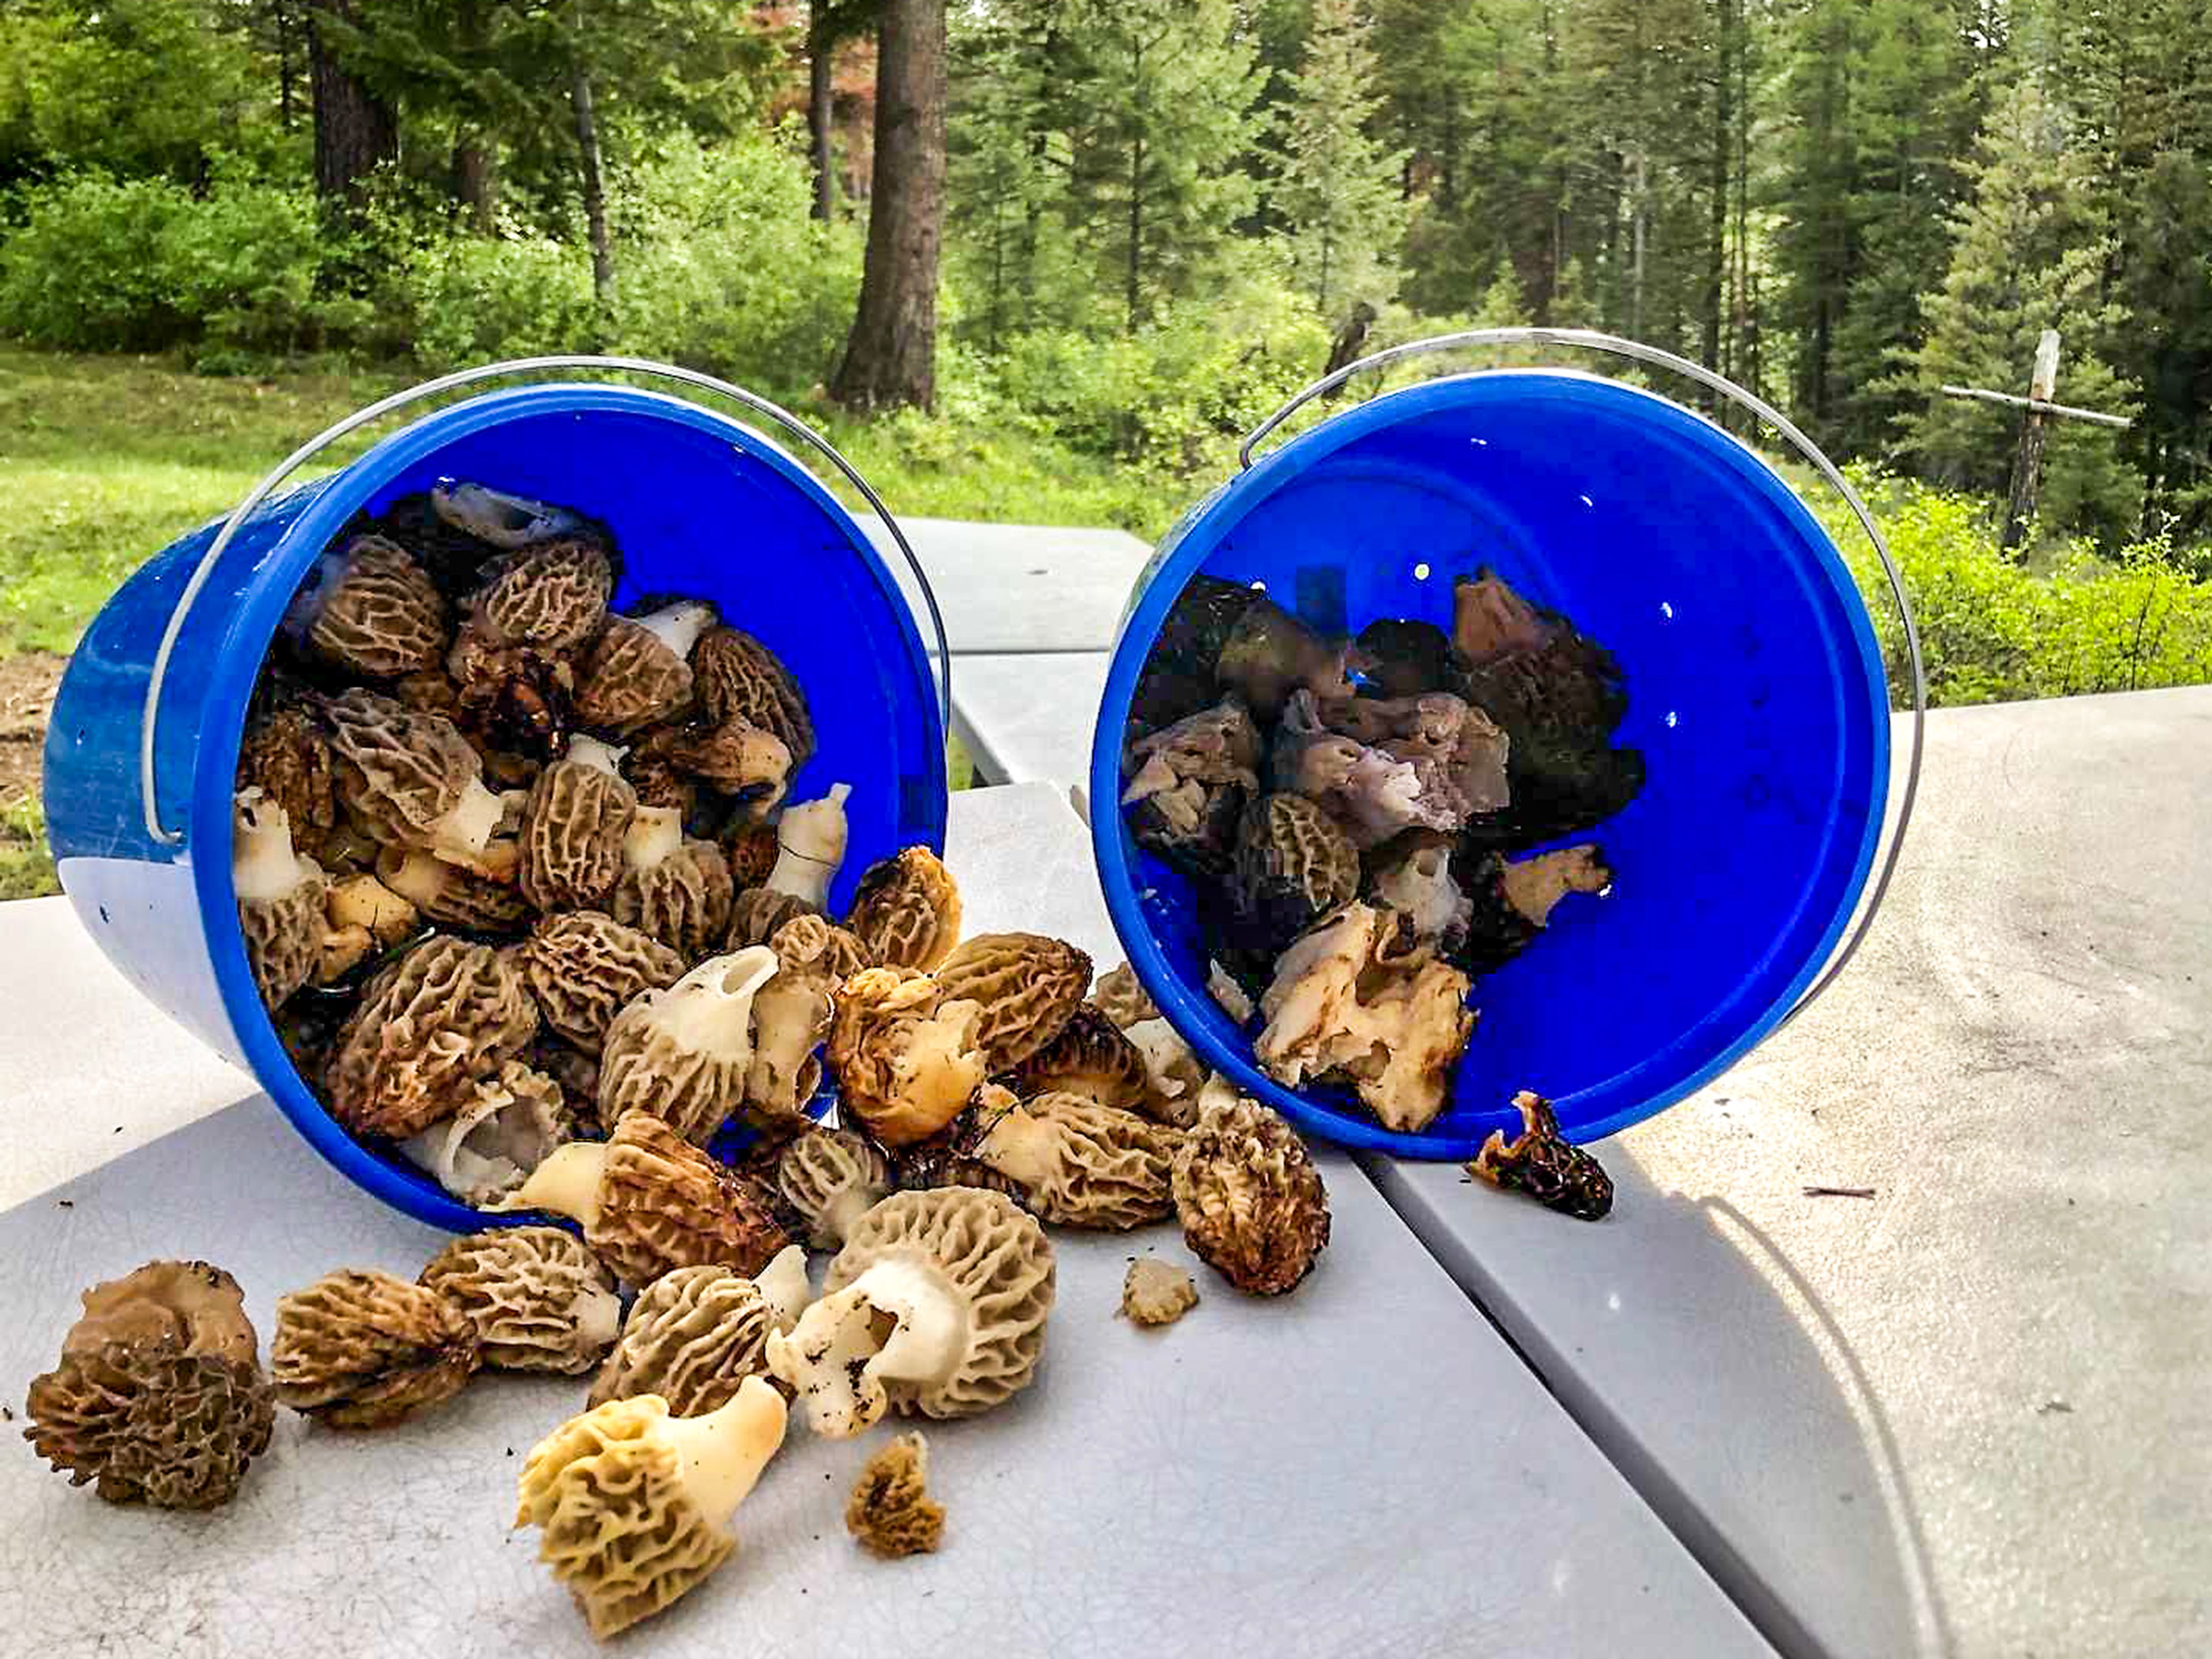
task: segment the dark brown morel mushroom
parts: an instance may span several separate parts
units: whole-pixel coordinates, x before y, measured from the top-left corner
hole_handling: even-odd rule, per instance
[[[1453,688],[1456,672],[1449,635],[1433,623],[1411,619],[1379,619],[1361,630],[1355,641],[1355,662],[1370,692],[1385,698],[1406,698]]]
[[[346,1269],[327,1274],[308,1287],[279,1298],[271,1364],[280,1400],[292,1408],[337,1427],[373,1429],[389,1426],[458,1394],[482,1362],[482,1340],[471,1317],[434,1291],[377,1271]]]
[[[236,1492],[252,1460],[268,1448],[273,1426],[275,1395],[258,1362],[256,1334],[243,1312],[240,1288],[228,1273],[202,1261],[155,1261],[82,1294],[83,1313],[64,1338],[58,1365],[33,1381],[28,1395],[27,1437],[39,1455],[78,1485],[96,1480],[100,1497],[112,1503],[146,1502],[165,1508],[207,1509],[226,1503]]]
[[[1132,738],[1145,736],[1196,714],[1218,700],[1216,666],[1237,621],[1260,599],[1259,589],[1200,574],[1190,580],[1164,620],[1152,651],[1148,654],[1132,698],[1128,732]]]
[[[1273,719],[1293,690],[1304,690],[1321,697],[1349,696],[1354,690],[1348,677],[1350,644],[1343,639],[1326,640],[1291,613],[1264,596],[1243,611],[1224,647],[1215,671],[1222,690],[1238,697],[1261,721]]]
[[[1594,1221],[1605,1218],[1613,1206],[1613,1183],[1592,1155],[1564,1139],[1549,1102],[1530,1091],[1522,1091],[1513,1100],[1522,1118],[1522,1132],[1509,1141],[1502,1131],[1493,1130],[1467,1168],[1470,1175],[1505,1190],[1522,1192],[1547,1206],[1577,1218]]]

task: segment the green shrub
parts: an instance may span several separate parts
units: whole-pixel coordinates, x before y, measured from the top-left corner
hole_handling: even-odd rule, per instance
[[[600,344],[589,253],[581,246],[521,234],[482,238],[442,231],[394,247],[398,234],[387,227],[381,240],[390,264],[382,320],[403,337],[393,343],[428,368],[443,369],[543,353],[592,349]]]

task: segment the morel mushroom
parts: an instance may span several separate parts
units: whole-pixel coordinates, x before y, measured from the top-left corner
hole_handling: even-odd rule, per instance
[[[600,1054],[599,1108],[601,1121],[611,1128],[633,1114],[648,1114],[690,1142],[703,1146],[740,1106],[753,1066],[755,998],[779,971],[776,953],[765,946],[707,959],[665,989],[644,992],[628,1003],[608,1027]]]
[[[516,969],[492,948],[447,936],[434,936],[415,946],[372,980],[343,1027],[325,1077],[331,1111],[347,1128],[404,1140],[458,1109],[470,1098],[476,1079],[493,1073],[528,1044],[538,1028],[538,1012]]]
[[[347,1269],[328,1274],[307,1288],[278,1299],[271,1367],[278,1399],[289,1407],[341,1428],[387,1427],[458,1394],[482,1361],[481,1339],[469,1317],[436,1292],[380,1272]]]
[[[775,1180],[781,1197],[807,1223],[809,1243],[826,1250],[841,1248],[861,1216],[890,1193],[892,1182],[889,1160],[873,1143],[850,1130],[815,1128],[794,1137],[783,1149],[776,1164]]]
[[[1431,692],[1395,700],[1367,696],[1316,699],[1313,705],[1324,728],[1401,760],[1420,763],[1435,772],[1435,783],[1424,770],[1424,784],[1462,819],[1498,811],[1509,803],[1508,738],[1481,709],[1448,692]]]
[[[1501,1130],[1492,1130],[1467,1168],[1470,1174],[1504,1190],[1522,1192],[1549,1208],[1589,1222],[1602,1219],[1613,1207],[1613,1183],[1592,1154],[1565,1139],[1549,1102],[1529,1091],[1517,1092],[1513,1102],[1523,1121],[1521,1133],[1509,1140]]]
[[[1432,623],[1416,619],[1383,619],[1371,623],[1357,635],[1354,649],[1364,683],[1383,698],[1410,697],[1450,688],[1455,672],[1449,635]]]
[[[1006,933],[979,934],[960,945],[937,970],[936,979],[946,997],[972,1000],[984,1010],[978,1037],[993,1073],[1020,1066],[1060,1033],[1082,1002],[1091,977],[1091,962],[1085,953],[1063,941],[1038,934]]]
[[[1361,873],[1359,854],[1349,838],[1316,803],[1302,795],[1278,793],[1258,797],[1245,810],[1238,825],[1231,884],[1237,926],[1231,946],[1271,958],[1316,920],[1357,897]]]
[[[689,962],[710,952],[726,933],[735,890],[721,850],[712,842],[684,838],[681,813],[674,808],[640,806],[633,817],[623,845],[623,870],[608,901],[608,908],[616,919],[649,935]]]
[[[771,1370],[795,1390],[815,1431],[829,1437],[850,1437],[875,1423],[890,1407],[935,1418],[966,1417],[1001,1403],[1032,1380],[1054,1292],[1054,1250],[1037,1222],[1002,1195],[964,1188],[895,1194],[863,1215],[829,1269],[823,1297],[806,1310],[793,1332],[770,1338],[767,1353]]]
[[[236,1492],[252,1460],[268,1448],[274,1422],[273,1395],[258,1362],[256,1334],[243,1312],[241,1290],[229,1273],[203,1261],[156,1261],[82,1293],[83,1313],[66,1334],[57,1367],[34,1379],[28,1392],[27,1437],[36,1453],[78,1486],[96,1480],[99,1497],[112,1503],[146,1502],[162,1508],[208,1509],[225,1504]]]
[[[572,1592],[594,1636],[604,1640],[665,1609],[709,1577],[736,1549],[728,1522],[783,1441],[787,1412],[782,1395],[757,1377],[748,1379],[724,1407],[702,1417],[672,1418],[667,1401],[653,1395],[610,1401],[568,1421],[532,1449],[520,1474],[516,1524],[541,1527],[540,1559]]]
[[[1190,1274],[1181,1267],[1151,1255],[1133,1260],[1126,1272],[1120,1311],[1134,1322],[1147,1327],[1161,1327],[1176,1322],[1200,1298]]]
[[[1124,1231],[1160,1218],[1173,1210],[1170,1174],[1176,1134],[1131,1112],[1100,1105],[1079,1095],[1055,1091],[1005,1106],[990,1115],[973,1156],[1020,1184],[1036,1214],[1049,1223]]]
[[[325,842],[339,825],[333,760],[327,737],[301,704],[283,701],[250,722],[241,742],[237,781],[238,790],[258,789],[264,798],[285,812],[295,849],[330,867]]]
[[[703,1416],[728,1402],[747,1377],[768,1376],[764,1346],[772,1334],[794,1327],[809,1297],[804,1251],[787,1248],[757,1280],[712,1264],[675,1269],[657,1279],[639,1295],[589,1394],[590,1405],[646,1395],[660,1395],[676,1417]]]
[[[758,641],[736,629],[725,626],[710,629],[698,641],[692,663],[699,704],[708,720],[718,726],[735,718],[774,735],[786,747],[794,773],[812,754],[816,739],[804,692],[780,659]]]
[[[1218,699],[1216,668],[1229,638],[1244,612],[1261,599],[1258,587],[1200,575],[1191,578],[1170,610],[1141,669],[1131,705],[1131,732],[1139,735],[1173,725]]]
[[[939,966],[957,944],[962,915],[959,894],[950,872],[927,848],[917,844],[868,867],[860,878],[848,924],[873,964],[929,971]]]
[[[828,890],[844,860],[849,829],[844,806],[851,787],[842,782],[833,785],[821,798],[787,808],[777,825],[778,858],[763,887],[798,898],[816,911],[827,909]]]
[[[366,872],[333,883],[326,896],[326,917],[331,927],[342,930],[356,927],[368,934],[375,945],[388,949],[406,940],[418,930],[419,916],[413,903]]]
[[[572,737],[563,758],[545,769],[530,791],[522,815],[518,882],[524,896],[542,911],[595,907],[602,902],[623,873],[625,838],[637,805],[635,793],[617,769],[621,753],[589,737]]]
[[[1521,952],[1549,924],[1550,915],[1568,893],[1602,896],[1610,892],[1614,876],[1599,847],[1585,844],[1514,861],[1492,854],[1474,861],[1466,876],[1470,921],[1454,960],[1474,974],[1494,970]]]
[[[390,679],[435,668],[447,648],[450,626],[447,603],[426,572],[404,548],[379,535],[362,535],[323,555],[293,601],[283,626],[321,659],[367,678]]]
[[[446,1298],[473,1323],[480,1337],[484,1365],[500,1369],[575,1375],[592,1369],[615,1340],[623,1320],[611,1277],[584,1243],[556,1227],[524,1226],[457,1237],[430,1261],[419,1278],[422,1285]]]
[[[597,910],[579,910],[544,918],[518,953],[521,969],[550,1027],[584,1051],[599,1054],[606,1033],[617,1014],[643,993],[672,986],[684,972],[684,960],[664,945]]]
[[[532,760],[551,759],[562,752],[572,716],[574,673],[574,652],[503,640],[477,617],[462,625],[445,662],[453,692],[454,723],[490,750],[514,752]]]
[[[570,651],[593,639],[605,621],[613,574],[606,549],[592,538],[568,536],[528,545],[505,560],[474,599],[471,622],[500,644],[530,646],[550,651]]]
[[[1176,867],[1196,875],[1216,876],[1226,870],[1237,826],[1246,801],[1260,787],[1258,770],[1265,745],[1244,704],[1231,698],[1132,743],[1123,763],[1127,781],[1120,800],[1133,837]]]
[[[863,1469],[848,1502],[844,1517],[848,1532],[872,1553],[888,1559],[936,1551],[942,1538],[945,1509],[927,1496],[927,1445],[919,1431],[896,1436],[872,1456]]]
[[[735,800],[745,817],[763,817],[782,800],[794,767],[789,750],[774,733],[733,716],[718,725],[655,727],[641,738],[639,747],[647,758],[667,761],[679,772],[702,781]]]
[[[606,1143],[571,1142],[554,1152],[503,1208],[549,1210],[578,1220],[592,1249],[626,1284],[643,1287],[677,1267],[719,1264],[750,1275],[765,1267],[789,1242],[774,1217],[769,1198],[750,1182],[716,1162],[655,1117],[633,1111],[617,1124]]]
[[[1087,1003],[1079,1006],[1060,1032],[1009,1074],[1015,1092],[1024,1098],[1058,1090],[1082,1096],[1106,1107],[1141,1111],[1151,1088],[1151,1076],[1143,1051],[1099,1009]]]
[[[428,491],[427,503],[437,520],[493,549],[514,550],[580,532],[586,527],[581,517],[568,509],[504,492],[476,483],[441,479]],[[393,514],[398,514],[401,503],[394,503]]]
[[[513,1193],[557,1146],[574,1138],[574,1122],[558,1083],[517,1060],[508,1060],[494,1077],[475,1082],[472,1094],[449,1115],[401,1142],[402,1153],[461,1201],[481,1209]]]
[[[762,888],[774,869],[780,854],[776,823],[741,815],[732,818],[724,829],[721,843],[734,887],[739,892]]]
[[[689,656],[701,633],[714,621],[714,607],[702,601],[678,601],[640,617],[611,617],[584,661],[574,700],[574,713],[582,724],[621,737],[676,714],[691,700],[695,682]]]
[[[842,1105],[875,1139],[888,1148],[909,1146],[935,1134],[956,1116],[989,1070],[979,1035],[984,1011],[978,1003],[949,995],[931,976],[907,970],[870,968],[853,975],[837,990],[826,1050],[827,1062],[838,1084]]]
[[[754,1000],[754,1054],[744,1097],[744,1116],[756,1127],[767,1132],[787,1132],[805,1126],[805,1107],[820,1085],[821,1068],[814,1055],[829,1032],[836,988],[862,965],[862,949],[853,935],[817,915],[796,916],[777,929],[770,945],[780,967]]]
[[[240,923],[250,967],[264,1006],[273,1011],[317,974],[325,937],[332,930],[326,913],[327,880],[318,864],[295,854],[284,810],[250,788],[234,799],[232,869]]]
[[[356,686],[332,699],[325,707],[341,799],[349,815],[382,845],[421,849],[465,865],[482,856],[504,812],[501,800],[482,781],[480,757],[451,722],[439,716],[412,712],[389,698]]]
[[[1253,1045],[1255,1060],[1272,1078],[1292,1088],[1331,1073],[1346,1078],[1386,1128],[1417,1133],[1440,1115],[1449,1097],[1450,1072],[1467,1044],[1475,1020],[1465,1004],[1471,983],[1466,975],[1437,959],[1400,915],[1355,902],[1297,941],[1282,957],[1260,1006],[1267,1023]]]
[[[532,913],[529,904],[515,886],[480,876],[425,853],[394,848],[386,848],[377,860],[376,872],[380,883],[409,902],[424,917],[436,923],[471,932],[507,934],[520,932],[527,924]]]
[[[1222,690],[1234,694],[1261,720],[1273,720],[1295,690],[1322,696],[1348,695],[1352,689],[1347,675],[1349,642],[1325,640],[1269,599],[1261,598],[1243,609],[1216,662],[1216,677]]]
[[[822,907],[790,893],[758,886],[740,889],[733,898],[728,933],[723,948],[732,951],[767,944],[785,924],[796,917],[822,914]]]
[[[1453,727],[1451,739],[1378,735],[1399,729],[1396,722],[1366,722],[1349,718],[1349,712],[1384,705],[1349,698],[1325,706],[1358,730],[1376,735],[1372,742],[1329,728],[1324,719],[1324,706],[1302,690],[1286,703],[1270,755],[1270,788],[1309,797],[1324,808],[1360,849],[1373,847],[1411,828],[1456,832],[1477,813],[1503,804],[1504,794],[1492,768],[1464,758],[1468,745],[1489,756],[1497,732],[1478,712],[1453,699],[1415,698],[1414,703],[1449,702],[1458,714],[1431,724]]]
[[[1279,1295],[1294,1288],[1310,1272],[1329,1235],[1329,1214],[1324,1183],[1299,1136],[1279,1115],[1260,1103],[1232,1096],[1209,1103],[1175,1152],[1172,1194],[1188,1245],[1241,1291],[1257,1295]]]
[[[1098,976],[1088,1000],[1123,1031],[1139,1023],[1159,1018],[1159,1013],[1137,978],[1131,964],[1126,963]]]
[[[1371,900],[1407,917],[1418,937],[1436,942],[1447,958],[1458,962],[1474,916],[1474,902],[1460,884],[1452,866],[1453,841],[1431,832],[1414,832],[1393,842],[1378,852],[1369,885]]]

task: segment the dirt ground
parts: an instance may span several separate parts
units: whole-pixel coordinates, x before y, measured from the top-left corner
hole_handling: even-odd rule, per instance
[[[13,865],[38,848],[37,813],[22,810],[38,800],[44,735],[53,700],[67,658],[45,652],[26,652],[0,659],[0,865]]]

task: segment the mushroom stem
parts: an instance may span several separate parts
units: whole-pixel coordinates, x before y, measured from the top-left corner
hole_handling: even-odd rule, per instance
[[[569,1142],[556,1148],[543,1161],[502,1208],[543,1210],[569,1216],[589,1231],[597,1224],[600,1209],[599,1189],[609,1151],[605,1142]]]
[[[950,1377],[968,1347],[969,1305],[938,1271],[922,1261],[889,1258],[867,1267],[850,1285],[811,1304],[792,1331],[771,1337],[765,1348],[773,1374],[793,1387],[805,1401],[811,1426],[823,1437],[845,1438],[859,1434],[881,1418],[889,1402],[885,1382],[896,1381],[927,1389]]]
[[[742,1066],[749,1063],[752,1050],[752,1007],[755,994],[779,971],[779,960],[770,946],[756,945],[699,963],[668,989],[655,1012],[654,1020],[679,1049]]]
[[[854,1184],[845,1188],[831,1197],[824,1206],[817,1226],[817,1232],[841,1245],[856,1222],[879,1200],[880,1193],[864,1184]]]
[[[629,751],[628,748],[611,745],[584,733],[571,735],[562,763],[586,766],[619,778],[619,762]]]
[[[680,850],[684,842],[682,810],[677,807],[640,806],[635,812],[624,837],[623,852],[625,868],[637,872],[653,868]]]
[[[787,1409],[781,1393],[758,1376],[747,1376],[727,1404],[702,1416],[665,1419],[659,1428],[674,1444],[680,1460],[680,1479],[687,1496],[708,1526],[722,1530],[783,1442]]]
[[[688,659],[700,635],[716,620],[714,607],[702,601],[682,601],[633,620],[653,635],[678,657]]]
[[[805,1252],[802,1246],[792,1245],[781,1251],[752,1281],[772,1311],[772,1327],[780,1333],[794,1328],[811,1298],[811,1286],[808,1278]]]
[[[778,824],[778,859],[764,885],[772,890],[790,894],[820,908],[827,904],[827,890],[844,858],[848,837],[848,823],[843,804],[850,793],[850,785],[842,782],[834,785],[822,798],[786,809]]]
[[[452,862],[470,863],[480,858],[501,823],[506,806],[501,796],[489,790],[477,775],[466,781],[458,802],[431,825],[432,853]]]
[[[234,820],[233,874],[236,899],[246,903],[279,899],[292,892],[306,873],[291,842],[289,817],[282,806],[263,797],[259,789],[247,789],[235,798]]]

